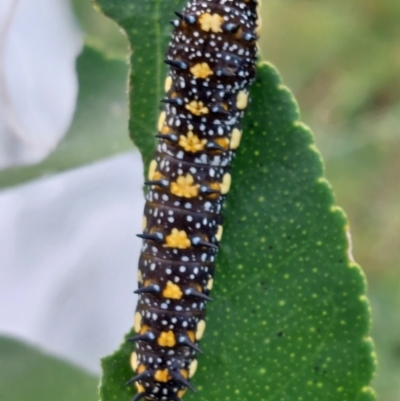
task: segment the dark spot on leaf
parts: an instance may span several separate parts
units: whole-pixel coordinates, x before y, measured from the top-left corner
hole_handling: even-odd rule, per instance
[[[284,333],[285,332],[281,331],[277,333],[278,337],[283,337],[284,335]]]

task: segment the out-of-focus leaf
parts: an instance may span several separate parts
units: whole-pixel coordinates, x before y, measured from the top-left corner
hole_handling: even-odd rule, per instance
[[[95,49],[87,47],[78,59],[77,64],[79,83],[80,88],[76,113],[71,127],[65,138],[54,152],[44,161],[37,165],[28,167],[12,168],[0,173],[0,187],[14,185],[22,182],[82,165],[132,148],[132,144],[127,135],[127,115],[126,82],[127,66],[125,62],[117,59],[108,59]]]
[[[69,364],[64,361],[58,359],[44,354],[38,350],[17,340],[5,337],[0,337],[0,399],[6,401],[40,401],[96,401],[97,397],[96,390],[96,378]]]

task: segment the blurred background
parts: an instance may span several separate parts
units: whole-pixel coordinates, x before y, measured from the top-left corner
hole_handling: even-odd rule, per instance
[[[6,394],[9,401],[27,398],[13,389],[10,383],[17,382],[21,369],[14,355],[21,355],[20,362],[27,370],[29,365],[42,366],[42,362],[50,359],[53,364],[62,363],[48,354],[57,355],[73,363],[63,367],[69,371],[63,377],[76,374],[78,387],[74,390],[69,387],[62,400],[97,399],[92,386],[99,374],[98,358],[114,350],[130,324],[134,298],[130,294],[135,281],[133,270],[137,259],[137,249],[130,249],[140,223],[134,213],[142,207],[140,158],[128,140],[126,103],[127,40],[114,23],[95,11],[90,1],[74,0],[70,4],[74,32],[80,32],[86,45],[77,60],[77,81],[79,85],[75,114],[71,115],[70,127],[62,141],[46,152],[41,162],[23,167],[9,167],[0,171],[0,227],[1,255],[6,255],[0,268],[0,333],[9,336],[0,342],[0,398]],[[338,203],[348,214],[353,237],[353,254],[366,273],[373,318],[372,332],[379,358],[379,369],[373,384],[380,401],[400,401],[400,266],[399,233],[400,232],[400,2],[398,0],[263,0],[261,54],[278,68],[286,85],[292,90],[300,105],[303,121],[312,129],[325,162],[327,178],[332,184]],[[47,389],[28,388],[44,400],[62,385],[57,377],[42,385]],[[51,377],[50,365],[44,362],[42,376]],[[10,336],[22,339],[36,348],[17,342]],[[86,320],[89,313],[93,317],[89,329]],[[54,288],[50,298],[42,296]],[[75,315],[71,322],[65,316]],[[74,293],[74,301],[67,294]],[[37,277],[43,278],[37,286]],[[14,287],[18,283],[18,296]],[[13,273],[5,273],[8,267]]]

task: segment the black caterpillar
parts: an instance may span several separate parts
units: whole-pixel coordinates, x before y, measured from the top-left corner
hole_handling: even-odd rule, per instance
[[[255,75],[257,27],[257,0],[192,0],[172,24],[175,28],[165,62],[171,67],[165,83],[166,98],[162,101],[166,104],[158,122],[158,143],[156,152],[150,164],[147,184],[150,188],[146,200],[143,225],[143,243],[138,270],[139,297],[134,326],[137,335],[128,340],[136,342],[136,349],[131,356],[131,365],[136,375],[127,384],[135,383],[138,392],[132,401],[137,401],[143,397],[150,400],[169,400],[180,401],[187,388],[194,389],[189,380],[195,373],[197,366],[196,353],[201,352],[198,345],[205,329],[205,306],[213,283],[214,263],[222,233],[221,209],[231,184],[230,164],[241,138],[241,120],[248,103],[248,88]]]

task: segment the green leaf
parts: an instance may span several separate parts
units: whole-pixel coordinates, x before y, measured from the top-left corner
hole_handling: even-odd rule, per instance
[[[76,62],[79,82],[79,92],[76,111],[72,124],[66,136],[53,153],[44,161],[36,165],[11,168],[0,173],[0,188],[18,184],[25,181],[73,168],[132,148],[132,144],[127,136],[127,114],[126,81],[127,67],[125,62],[117,59],[108,59],[96,50],[87,46]]]
[[[185,395],[185,400],[204,401],[216,400],[321,401],[367,401],[376,399],[369,386],[375,367],[374,347],[368,335],[370,328],[370,313],[365,294],[365,279],[359,266],[353,261],[348,238],[348,223],[341,209],[336,206],[332,192],[324,177],[321,158],[315,147],[311,131],[299,122],[299,112],[294,99],[282,83],[275,69],[267,64],[259,64],[256,83],[251,87],[252,103],[245,118],[243,139],[233,166],[233,184],[224,209],[224,235],[218,259],[213,296],[215,302],[208,305],[207,330],[201,345],[205,353],[199,357],[199,368],[194,380],[198,393]],[[165,43],[164,24],[174,9],[175,2],[140,1],[136,2],[100,0],[99,4],[105,13],[118,21],[127,33],[133,49],[131,83],[131,132],[147,163],[151,156],[158,109],[158,93],[162,92],[160,73],[162,56],[159,50]],[[134,347],[125,342],[117,352],[103,360],[103,376],[100,390],[102,401],[127,400],[134,394],[134,389],[124,387],[124,382],[132,376],[128,358]],[[148,78],[140,80],[139,74],[149,70]]]
[[[10,401],[25,401],[29,400],[36,401],[94,401],[97,399],[96,388],[96,378],[86,373],[64,361],[58,359],[47,355],[17,340],[5,337],[0,337],[0,399]]]

